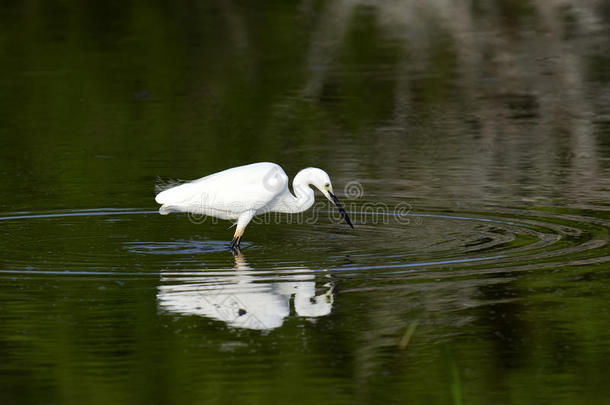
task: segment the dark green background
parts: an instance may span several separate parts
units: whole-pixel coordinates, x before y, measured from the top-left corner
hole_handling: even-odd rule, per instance
[[[545,0],[232,2],[228,1],[56,1],[2,1],[0,8],[0,402],[4,404],[51,403],[97,404],[120,403],[603,403],[610,395],[607,377],[610,359],[608,233],[610,224],[610,4],[607,0],[550,2]],[[153,196],[156,177],[193,179],[225,168],[258,161],[280,163],[290,177],[306,165],[325,168],[353,217],[357,229],[335,224],[322,205],[314,224],[267,223],[248,226],[243,251],[253,281],[245,288],[295,281],[289,272],[296,270],[314,279],[318,296],[334,286],[332,313],[312,319],[291,311],[281,326],[264,331],[233,327],[217,319],[167,310],[160,303],[160,286],[173,284],[167,275],[196,274],[195,284],[220,285],[234,275],[234,258],[225,246],[233,234],[226,221],[193,224],[186,215],[158,216]],[[342,188],[356,180],[364,194],[352,200]],[[392,215],[400,203],[413,215],[407,224]],[[409,327],[413,333],[406,348],[399,345]],[[386,217],[371,215],[373,205],[385,211]]]

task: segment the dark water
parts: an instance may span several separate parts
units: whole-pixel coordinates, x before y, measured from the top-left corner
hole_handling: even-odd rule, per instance
[[[101,2],[67,1],[1,2],[0,17],[0,403],[356,403],[604,403],[610,395],[607,373],[610,356],[610,9],[609,1],[532,0],[393,2]],[[225,247],[233,234],[228,222],[177,215],[159,216],[153,197],[156,177],[189,179],[257,160],[281,163],[290,177],[306,165],[327,170],[356,227],[337,224],[336,212],[322,202],[303,216],[265,217],[247,228],[242,254],[234,255]]]

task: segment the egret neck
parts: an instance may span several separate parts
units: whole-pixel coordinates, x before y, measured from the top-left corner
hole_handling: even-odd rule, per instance
[[[315,200],[314,190],[309,186],[313,184],[316,169],[312,168],[305,168],[298,172],[294,178],[293,183],[293,189],[295,196],[290,195],[291,198],[287,198],[283,200],[290,212],[295,213],[302,212],[310,208],[313,204]]]

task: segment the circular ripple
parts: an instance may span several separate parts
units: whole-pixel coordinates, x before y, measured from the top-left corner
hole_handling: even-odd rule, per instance
[[[227,247],[226,242],[220,241],[209,241],[187,240],[176,240],[178,241],[164,242],[127,242],[124,244],[126,249],[130,252],[144,254],[169,255],[200,254],[212,252],[225,251]]]
[[[315,223],[291,223],[291,217],[282,217],[282,223],[253,224],[248,229],[242,251],[253,269],[273,270],[299,268],[312,272],[333,270],[338,276],[363,277],[391,275],[398,272],[430,274],[434,270],[445,272],[450,269],[452,275],[599,263],[609,260],[607,236],[609,228],[607,220],[575,211],[563,210],[559,213],[543,208],[534,210],[497,209],[492,212],[449,212],[441,210],[400,215],[353,210],[351,214],[357,229],[353,230],[322,215]],[[155,211],[131,209],[93,209],[49,212],[6,213],[1,215],[3,256],[1,264],[3,272],[40,272],[132,274],[146,274],[157,275],[164,271],[221,270],[232,269],[236,264],[227,246],[233,230],[228,228],[229,222],[212,220],[199,224],[191,224],[185,215],[161,216]]]

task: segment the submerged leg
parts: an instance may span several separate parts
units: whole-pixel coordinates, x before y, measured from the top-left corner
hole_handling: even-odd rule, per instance
[[[239,250],[240,248],[240,246],[241,236],[234,236],[234,237],[231,242],[230,247],[231,249],[235,250]]]
[[[250,210],[252,211],[247,211],[241,214],[238,218],[236,230],[230,246],[231,249],[238,250],[240,247],[240,243],[246,227],[251,220],[255,214],[255,210]]]

